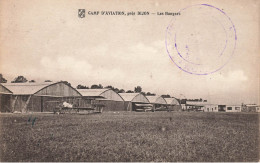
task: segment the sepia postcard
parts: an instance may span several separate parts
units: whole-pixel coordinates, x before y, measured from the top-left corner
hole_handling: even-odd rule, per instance
[[[259,162],[260,158],[259,128],[260,106],[260,75],[259,40],[260,0],[157,0],[45,0],[0,0],[0,162],[7,162]]]

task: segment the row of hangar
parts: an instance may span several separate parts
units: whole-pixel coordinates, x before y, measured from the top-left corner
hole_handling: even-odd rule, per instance
[[[163,98],[160,96],[145,96],[140,93],[117,93],[110,89],[76,89],[67,84],[63,82],[47,82],[43,83],[0,83],[0,112],[52,112],[54,107],[56,107],[63,102],[69,103],[76,107],[89,107],[94,104],[100,104],[104,106],[103,111],[136,111],[141,108],[151,108],[155,109],[162,108],[166,108],[172,110],[181,110],[181,107],[178,101],[174,98]]]

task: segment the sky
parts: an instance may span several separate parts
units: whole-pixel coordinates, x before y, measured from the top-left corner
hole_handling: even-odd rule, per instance
[[[18,1],[0,1],[0,72],[9,82],[19,75],[23,75],[28,79],[40,82],[48,79],[54,81],[66,80],[74,86],[80,84],[88,86],[95,84],[110,85],[127,90],[132,90],[137,86],[141,86],[145,92],[160,94],[169,94],[178,98],[203,98],[212,103],[226,103],[230,104],[253,103],[259,103],[259,1],[254,0],[244,1],[246,0],[228,1],[221,0],[211,1],[189,1],[145,0],[141,2],[136,0],[132,1],[125,0],[121,1],[104,1],[100,0],[94,1],[83,1],[77,0],[73,1],[45,0],[47,1],[33,0],[27,1],[22,0]],[[189,6],[197,4],[209,4],[223,10],[230,18],[235,26],[237,38],[235,51],[226,65],[221,69],[212,74],[198,75],[187,73],[178,68],[170,58],[166,46],[166,29],[177,16],[156,15],[142,16],[116,16],[88,15],[88,11],[130,11],[169,12],[177,12]],[[183,32],[179,32],[180,45],[184,40],[185,29],[189,30],[198,29],[194,40],[186,39],[193,43],[189,47],[194,51],[200,51],[200,53],[192,53],[194,58],[196,54],[204,56],[204,52],[209,52],[211,48],[205,49],[203,45],[218,40],[213,46],[222,46],[220,31],[215,31],[215,26],[210,26],[200,31],[203,24],[195,21],[199,14],[190,10],[191,14],[187,20],[179,22],[180,28]],[[78,18],[78,9],[86,9],[86,18]],[[199,39],[203,36],[207,37],[211,35],[210,41]],[[187,22],[193,22],[194,24],[187,26]]]

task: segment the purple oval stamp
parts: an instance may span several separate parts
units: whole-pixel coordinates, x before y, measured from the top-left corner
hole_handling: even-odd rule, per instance
[[[230,18],[220,9],[210,5],[206,4],[200,4],[186,7],[180,11],[180,16],[176,16],[171,22],[167,28],[165,41],[166,45],[166,49],[170,58],[175,64],[178,67],[182,70],[190,74],[205,75],[216,72],[224,67],[228,62],[233,54],[236,47],[236,39],[237,41],[236,31],[235,27]]]

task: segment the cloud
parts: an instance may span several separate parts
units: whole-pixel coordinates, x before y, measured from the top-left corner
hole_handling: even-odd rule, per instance
[[[52,79],[61,80],[56,78],[64,78],[67,80],[71,79],[75,79],[79,80],[83,77],[89,74],[89,72],[92,72],[92,67],[89,63],[84,60],[82,60],[79,58],[74,57],[70,56],[58,56],[57,58],[43,57],[40,61],[40,62],[42,69],[41,71],[45,78],[49,78],[48,77]]]
[[[196,75],[192,75],[184,72],[174,65],[165,51],[164,40],[160,40],[149,43],[138,42],[129,46],[116,48],[117,50],[107,44],[102,44],[95,46],[72,50],[73,55],[68,52],[56,55],[48,54],[41,56],[36,67],[34,65],[21,67],[13,73],[22,74],[31,79],[36,79],[39,77],[44,80],[49,79],[54,81],[57,80],[66,80],[70,82],[75,86],[79,84],[90,86],[93,84],[102,84],[103,86],[110,85],[127,90],[133,90],[135,86],[140,85],[145,92],[152,92],[158,94],[169,94],[179,98],[181,93],[188,98],[203,98],[213,102],[220,98],[223,101],[229,97],[234,97],[239,100],[243,99],[241,94],[248,94],[248,91],[252,90],[248,84],[249,78],[244,71],[240,69],[230,70],[226,72],[222,70],[216,73],[204,76]],[[9,67],[9,68],[13,67],[12,62]]]
[[[217,82],[231,82],[235,84],[236,83],[243,82],[248,80],[248,78],[245,74],[244,71],[240,70],[235,70],[228,72],[227,75],[225,75],[218,73],[216,75],[212,75],[208,76],[207,80],[213,80]]]

